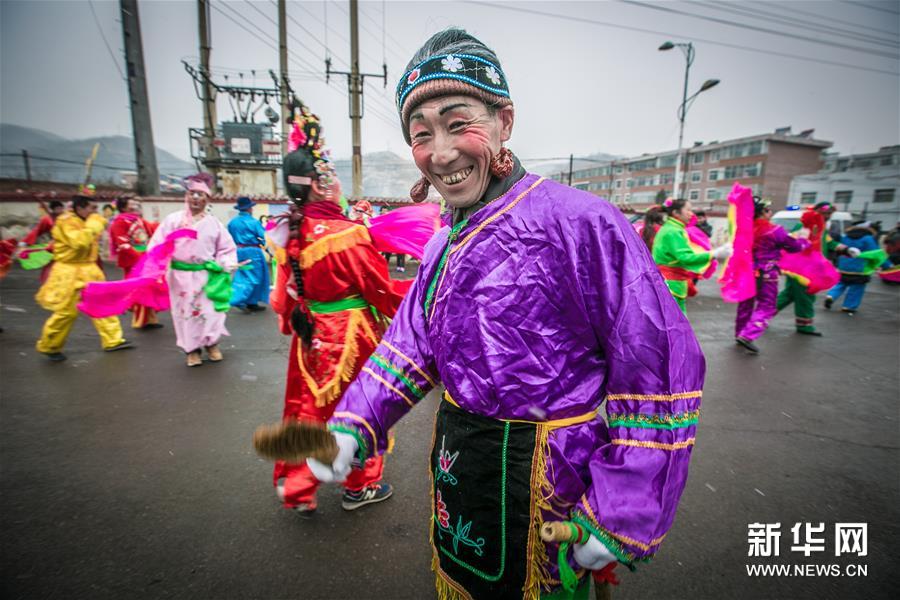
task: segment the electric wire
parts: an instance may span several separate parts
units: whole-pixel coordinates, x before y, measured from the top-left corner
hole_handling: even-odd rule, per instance
[[[881,7],[874,6],[863,2],[854,2],[847,0],[837,0],[843,3],[870,9],[873,10],[895,15],[900,15],[900,11],[895,11],[891,10]]]
[[[900,55],[841,43],[833,41],[827,41],[819,39],[753,25],[745,23],[740,23],[712,16],[697,14],[660,5],[646,3],[635,0],[617,0],[623,3],[647,9],[680,15],[721,24],[728,26],[794,39],[831,47],[841,48],[857,52],[893,59],[900,59]]]
[[[88,0],[89,7],[98,30],[106,48],[122,80],[127,80],[109,43],[101,26],[94,7],[92,0]]]
[[[669,37],[683,37],[681,34],[591,19],[580,16],[579,17],[519,7],[491,2],[475,0],[460,0],[466,3],[487,6],[497,9],[532,14],[585,24]],[[706,38],[691,36],[693,42],[702,42],[712,45],[726,47],[747,52],[771,55],[798,60],[884,74],[900,78],[900,72],[817,58],[723,42]]]
[[[784,25],[813,32],[844,36],[855,41],[886,46],[896,49],[900,47],[900,41],[877,37],[866,34],[854,32],[824,25],[820,25],[801,20],[783,16],[778,16],[771,12],[750,8],[737,4],[726,4],[709,1],[691,2],[717,10],[755,19]],[[774,17],[765,15],[775,15]]]
[[[827,20],[821,16],[821,14],[786,6],[785,3],[761,2],[760,3],[772,9],[777,9],[781,11],[786,11],[804,16],[808,18],[814,18],[820,21]],[[897,37],[897,30],[890,31],[853,22],[845,21],[843,25],[890,35]]]

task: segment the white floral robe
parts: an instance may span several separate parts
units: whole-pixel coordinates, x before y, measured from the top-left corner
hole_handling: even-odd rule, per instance
[[[208,271],[183,271],[170,268],[167,275],[171,305],[171,310],[177,345],[187,353],[218,343],[221,337],[229,334],[225,326],[226,313],[216,311],[211,300],[207,297],[203,289],[208,279]],[[179,210],[164,219],[149,242],[148,249],[164,241],[167,235],[180,228],[191,228],[197,231],[197,239],[179,239],[172,260],[201,264],[212,260],[224,268],[232,268],[237,262],[236,247],[232,238],[223,224],[214,216],[207,214],[201,217],[194,217],[192,225],[185,225],[185,211]]]

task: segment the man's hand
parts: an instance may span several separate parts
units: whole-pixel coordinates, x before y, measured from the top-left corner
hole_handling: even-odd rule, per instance
[[[859,248],[851,247],[847,247],[846,251],[847,255],[851,257],[851,258],[855,258],[859,256],[861,254],[861,250]]]
[[[322,483],[341,482],[345,480],[350,472],[351,468],[351,463],[358,449],[358,444],[355,438],[351,435],[340,432],[332,432],[338,447],[338,453],[335,459],[331,465],[326,465],[315,459],[311,458],[307,458],[307,463],[312,473]]]
[[[733,251],[732,246],[729,242],[711,251],[711,255],[714,260],[720,261],[726,259],[731,256]]]
[[[581,567],[591,570],[600,570],[608,564],[617,560],[616,558],[595,536],[591,535],[589,540],[583,544],[577,544],[573,545],[573,554],[576,561]]]

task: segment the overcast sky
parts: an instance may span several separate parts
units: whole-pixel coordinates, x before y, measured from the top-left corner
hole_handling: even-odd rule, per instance
[[[681,99],[685,60],[679,51],[660,52],[656,48],[666,40],[695,43],[696,57],[690,76],[691,92],[711,77],[723,83],[699,96],[688,114],[684,142],[721,140],[767,132],[789,124],[797,132],[815,127],[817,138],[831,140],[842,153],[864,152],[900,142],[900,32],[900,3],[893,1],[832,1],[802,2],[397,2],[360,2],[361,69],[377,73],[386,59],[389,76],[386,91],[378,79],[366,80],[366,116],[363,122],[363,153],[387,149],[408,157],[393,105],[393,90],[411,54],[434,32],[451,25],[461,26],[496,50],[508,78],[516,108],[515,130],[509,147],[522,158],[584,155],[599,151],[630,156],[676,148],[678,131],[676,109]],[[131,133],[127,88],[121,76],[123,57],[118,1],[0,1],[0,121],[45,129],[70,138]],[[155,143],[178,156],[189,158],[187,129],[202,125],[201,105],[180,60],[198,61],[197,8],[193,1],[139,0]],[[291,78],[302,99],[322,117],[328,143],[337,158],[351,155],[346,79],[337,75],[328,86],[323,77],[326,46],[337,69],[348,70],[350,2],[288,2]],[[219,82],[227,72],[233,82],[242,71],[245,82],[269,85],[268,69],[278,67],[275,0],[212,0],[212,66]],[[219,119],[232,116],[227,101],[219,99]]]

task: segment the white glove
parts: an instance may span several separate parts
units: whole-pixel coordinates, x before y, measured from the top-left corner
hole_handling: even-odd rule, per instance
[[[326,465],[315,459],[311,458],[307,458],[307,464],[313,474],[319,481],[324,483],[341,482],[345,480],[350,472],[351,468],[351,463],[358,449],[358,443],[355,438],[351,435],[340,432],[332,432],[338,447],[338,453],[334,461],[331,465]]]
[[[861,254],[861,250],[858,248],[852,247],[848,247],[846,251],[848,255],[852,258],[856,258],[857,257]]]
[[[731,243],[727,243],[712,250],[711,253],[712,258],[718,261],[723,260],[731,256],[733,251]]]
[[[803,227],[795,232],[794,237],[799,238],[809,239],[811,233],[810,229]]]
[[[617,560],[614,554],[611,553],[595,536],[591,535],[588,541],[583,544],[575,544],[573,547],[573,555],[576,561],[581,567],[591,570],[600,570],[608,564]]]

